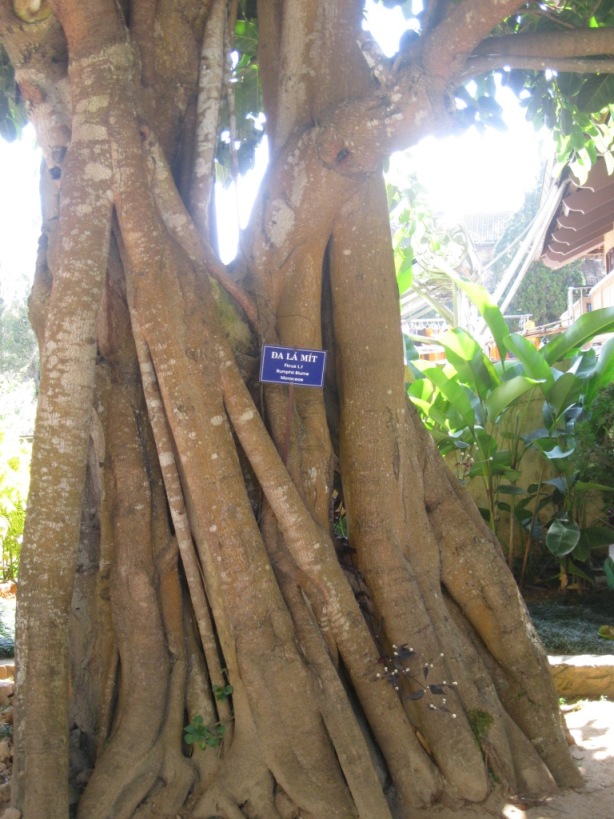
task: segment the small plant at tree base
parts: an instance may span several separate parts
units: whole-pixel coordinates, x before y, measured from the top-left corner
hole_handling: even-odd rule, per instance
[[[0,430],[0,579],[4,581],[13,580],[17,577],[22,536],[25,518],[26,501],[29,479],[29,463],[30,457],[29,446],[21,442],[17,435]]]
[[[228,684],[224,686],[216,685],[213,686],[213,692],[217,701],[221,701],[227,699],[232,695],[233,689],[232,685]]]
[[[195,715],[191,723],[184,728],[184,738],[187,745],[197,745],[202,751],[209,747],[217,747],[222,743],[226,727],[219,722],[205,725],[202,715]]]

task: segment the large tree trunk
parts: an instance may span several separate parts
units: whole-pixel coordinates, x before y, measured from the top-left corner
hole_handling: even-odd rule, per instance
[[[443,463],[406,399],[396,286],[380,160],[388,149],[446,123],[441,73],[406,75],[411,94],[378,98],[358,46],[360,3],[348,0],[323,3],[270,0],[260,5],[261,69],[272,161],[231,278],[213,253],[209,214],[224,65],[237,5],[223,1],[125,4],[125,19],[112,1],[54,0],[51,14],[24,24],[3,4],[4,37],[45,152],[44,238],[31,305],[42,348],[42,377],[17,614],[17,723],[13,804],[27,817],[59,819],[76,803],[79,817],[293,817],[378,819],[413,815],[435,803],[484,802],[493,791],[540,795],[580,781],[568,752],[546,659],[497,544]],[[286,387],[256,385],[257,352],[263,341],[330,351],[325,390],[296,389],[290,414]],[[200,716],[214,745],[189,748],[183,742],[184,727]],[[333,513],[341,507],[347,516],[349,543],[333,537]]]

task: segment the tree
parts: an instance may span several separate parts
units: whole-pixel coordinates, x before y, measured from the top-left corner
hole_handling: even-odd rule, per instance
[[[569,754],[545,657],[498,545],[444,464],[406,399],[396,284],[381,167],[387,153],[457,124],[453,91],[477,73],[518,65],[529,79],[546,65],[571,71],[611,71],[612,33],[596,10],[588,28],[574,29],[578,7],[485,0],[427,3],[416,23],[421,32],[390,62],[361,31],[361,4],[353,0],[240,2],[181,0],[171,3],[52,0],[50,4],[1,1],[1,38],[45,155],[43,236],[29,311],[41,346],[42,370],[18,598],[14,805],[25,817],[63,817],[78,798],[77,816],[327,817],[407,815],[440,800],[456,805],[486,800],[494,780],[511,792],[542,793],[581,781]],[[257,12],[259,69],[271,162],[236,261],[225,269],[214,254],[212,207],[215,153],[221,133],[235,168],[238,164],[239,97],[252,73]],[[325,391],[297,388],[290,408],[286,387],[258,385],[257,359],[262,342],[329,350]],[[497,106],[483,81],[462,93],[462,121],[489,119]],[[331,507],[336,509],[349,540],[331,537]]]

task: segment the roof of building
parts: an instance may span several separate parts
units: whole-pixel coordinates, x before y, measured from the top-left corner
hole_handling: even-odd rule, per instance
[[[482,212],[469,213],[463,216],[462,222],[467,231],[476,245],[495,244],[499,241],[514,214],[510,211],[496,212],[498,213]]]
[[[587,180],[582,184],[569,180],[566,185],[561,204],[552,222],[544,244],[543,262],[554,270],[579,258],[600,252],[602,248],[604,235],[614,228],[614,175],[609,175],[604,158],[599,158],[588,174]]]

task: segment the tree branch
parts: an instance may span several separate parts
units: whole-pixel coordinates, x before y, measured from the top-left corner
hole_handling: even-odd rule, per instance
[[[442,21],[427,38],[425,43],[423,64],[428,73],[444,79],[459,70],[466,59],[478,46],[483,39],[503,20],[523,4],[515,0],[504,0],[498,3],[487,0],[466,0],[451,9]]]
[[[607,74],[614,73],[614,59],[553,58],[545,57],[519,57],[513,56],[502,59],[500,55],[495,56],[472,58],[467,64],[466,70],[459,76],[459,80],[463,81],[489,71],[505,67],[520,69],[540,71],[549,70],[561,73],[594,73]]]
[[[484,40],[474,48],[474,55],[548,58],[564,58],[614,55],[614,28],[588,28],[571,31],[548,31],[490,37]]]

